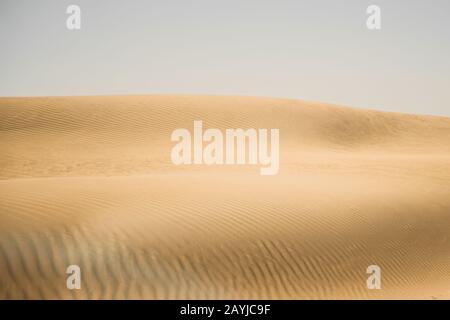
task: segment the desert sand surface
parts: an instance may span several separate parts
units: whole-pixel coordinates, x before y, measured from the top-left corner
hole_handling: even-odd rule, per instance
[[[389,113],[295,100],[267,98],[181,95],[0,98],[0,299],[450,299],[450,118]],[[193,120],[201,120],[207,128],[280,128],[280,169],[276,176],[260,176],[258,166],[173,165],[169,156],[174,143],[170,140],[171,132],[178,128],[192,128]],[[81,290],[66,289],[66,267],[74,264],[81,267]],[[368,265],[380,265],[382,278],[380,290],[369,290],[366,285]]]

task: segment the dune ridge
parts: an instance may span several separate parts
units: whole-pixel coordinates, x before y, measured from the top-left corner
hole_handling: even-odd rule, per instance
[[[409,115],[351,108],[297,100],[268,98],[179,95],[151,95],[144,96],[0,98],[0,299],[11,299],[359,299],[400,298],[449,299],[450,293],[450,119],[445,117]],[[247,165],[219,166],[174,166],[170,160],[170,133],[177,128],[192,128],[193,120],[202,120],[206,128],[280,128],[280,170],[277,176],[259,176],[258,167]],[[82,290],[66,289],[66,266],[78,264],[82,271]],[[374,263],[382,268],[382,290],[368,290],[366,268]]]

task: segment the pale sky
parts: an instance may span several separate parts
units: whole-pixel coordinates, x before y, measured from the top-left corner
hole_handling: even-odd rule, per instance
[[[96,95],[175,93],[264,96],[305,99],[373,109],[422,114],[450,115],[450,0],[341,0],[294,0],[290,1],[240,0],[163,0],[159,1],[115,0],[0,0],[0,96]],[[66,28],[66,9],[71,3],[81,7],[81,30],[71,31]],[[371,3],[381,7],[381,30],[371,31],[366,28],[366,9]]]

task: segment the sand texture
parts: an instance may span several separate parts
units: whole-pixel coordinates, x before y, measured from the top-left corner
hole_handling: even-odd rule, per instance
[[[153,95],[146,96],[0,98],[0,299],[372,299],[450,299],[450,118],[389,113],[294,100],[265,98],[179,95]],[[205,128],[280,128],[280,169],[276,176],[260,176],[259,165],[176,165],[171,163],[171,132],[178,128],[192,129],[194,120],[202,120]],[[66,267],[73,264],[81,266],[83,288],[74,291],[66,288]],[[382,289],[368,291],[366,268],[374,263],[382,269]]]

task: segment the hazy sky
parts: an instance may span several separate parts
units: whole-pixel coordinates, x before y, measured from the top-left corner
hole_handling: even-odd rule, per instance
[[[342,0],[294,0],[290,1],[236,0],[162,0],[158,1],[86,0],[0,0],[0,96],[87,95],[171,93],[216,94],[288,97],[400,112],[450,115],[450,0]],[[382,30],[372,32],[366,28],[366,9],[371,3],[381,7]],[[81,6],[81,30],[71,31],[66,28],[66,9],[71,3]]]

